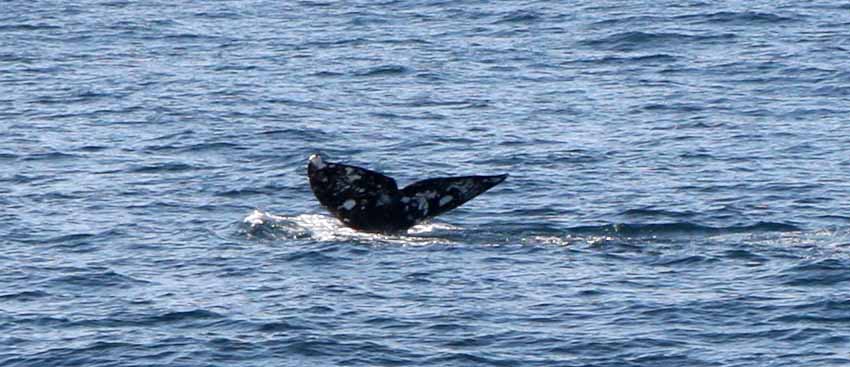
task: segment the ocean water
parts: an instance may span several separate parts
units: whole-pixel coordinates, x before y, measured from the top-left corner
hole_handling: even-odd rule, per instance
[[[850,8],[845,1],[346,1],[11,1],[0,4],[0,366],[850,366]],[[323,151],[330,159],[382,171],[403,184],[433,176],[510,173],[507,181],[469,203],[401,236],[365,235],[346,229],[322,210],[310,192],[305,174],[308,154]]]

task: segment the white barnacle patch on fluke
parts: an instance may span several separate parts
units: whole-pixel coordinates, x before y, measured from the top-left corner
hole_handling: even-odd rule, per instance
[[[428,208],[428,200],[424,198],[420,197],[417,197],[418,205],[418,210],[424,213],[425,212],[427,212]]]
[[[348,181],[351,182],[355,181],[361,178],[362,177],[358,174],[356,172],[353,168],[349,167],[346,167],[345,170]]]
[[[383,206],[391,203],[391,199],[387,195],[381,194],[380,194],[379,198],[378,198],[376,206]]]
[[[429,208],[429,201],[437,197],[438,193],[432,190],[429,190],[421,193],[416,193],[413,199],[411,200],[415,200],[418,210],[423,213],[427,213]],[[410,199],[404,197],[400,200],[404,203],[407,203]]]
[[[448,187],[448,189],[453,190],[457,190],[463,192],[469,191],[470,190],[472,185],[471,182],[466,181],[461,184],[453,184]]]
[[[348,199],[339,207],[349,211],[355,207],[356,205],[356,201],[352,199]]]
[[[444,206],[449,203],[453,200],[453,196],[449,195],[445,195],[447,196],[442,197],[439,202],[439,206]]]

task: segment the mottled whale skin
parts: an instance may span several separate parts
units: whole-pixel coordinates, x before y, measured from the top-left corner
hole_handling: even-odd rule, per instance
[[[426,179],[409,185],[399,190],[394,179],[377,172],[355,166],[326,162],[320,154],[314,154],[309,157],[307,173],[312,191],[322,206],[347,226],[360,231],[380,233],[397,233],[405,231],[416,224],[453,209],[461,205],[505,180],[508,175],[447,177]]]

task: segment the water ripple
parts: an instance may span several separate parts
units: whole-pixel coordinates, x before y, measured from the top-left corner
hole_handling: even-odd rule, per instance
[[[35,2],[6,2],[0,35],[0,268],[0,366],[312,366],[316,365],[517,366],[759,366],[768,363],[791,366],[847,365],[850,231],[848,135],[847,4],[837,1],[739,5],[715,2],[473,2],[388,0],[377,2],[183,2],[177,7],[161,2],[103,1],[54,7]],[[386,172],[402,185],[435,176],[510,173],[510,180],[462,207],[397,236],[365,234],[344,227],[315,201],[303,172],[306,155],[319,151],[339,160]]]
[[[672,47],[676,45],[695,44],[709,44],[721,42],[727,42],[735,37],[733,34],[725,33],[713,35],[694,35],[678,33],[658,33],[634,31],[613,34],[599,39],[592,39],[584,41],[583,45],[603,50],[608,50],[626,52],[653,48]]]

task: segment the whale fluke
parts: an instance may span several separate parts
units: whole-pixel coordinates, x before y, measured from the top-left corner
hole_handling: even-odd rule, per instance
[[[377,172],[355,166],[326,162],[321,155],[313,154],[309,159],[307,172],[311,189],[322,206],[346,225],[357,230],[368,232],[390,233],[401,232],[421,222],[456,208],[505,180],[508,175],[446,177],[426,179],[413,183],[399,190],[394,179]]]

